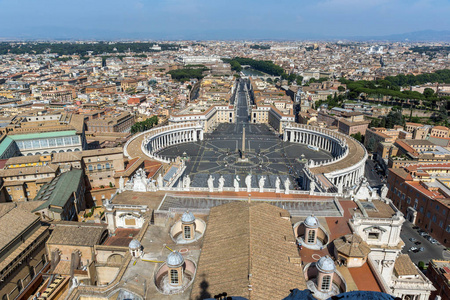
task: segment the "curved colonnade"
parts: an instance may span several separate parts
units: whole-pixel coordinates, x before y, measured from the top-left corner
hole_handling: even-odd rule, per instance
[[[329,151],[334,157],[333,159],[320,162],[310,161],[304,171],[308,180],[304,180],[304,189],[312,189],[311,182],[314,182],[315,186],[322,192],[335,191],[342,193],[344,188],[354,186],[364,174],[365,162],[368,156],[366,149],[362,144],[349,136],[326,129],[308,125],[298,124],[291,124],[285,127],[284,134],[284,140],[317,147],[322,150]]]
[[[169,146],[183,143],[194,142],[199,140],[203,140],[203,124],[196,122],[188,123],[176,124],[155,128],[145,132],[144,135],[145,135],[141,145],[141,149],[143,153],[152,158],[161,162],[169,163],[170,159],[160,156],[155,153]]]

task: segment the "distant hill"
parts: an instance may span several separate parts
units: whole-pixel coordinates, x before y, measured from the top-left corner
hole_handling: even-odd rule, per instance
[[[351,37],[347,37],[347,39],[352,40],[361,40],[368,41],[372,40],[381,41],[402,41],[419,42],[421,41],[426,42],[431,41],[438,42],[436,41],[449,42],[450,40],[450,31],[448,30],[441,31],[431,30],[425,30],[421,31],[418,31],[406,33],[380,36],[367,36]]]

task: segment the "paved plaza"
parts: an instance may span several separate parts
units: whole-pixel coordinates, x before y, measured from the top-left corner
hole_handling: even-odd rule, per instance
[[[232,181],[235,174],[239,175],[241,179],[241,186],[244,186],[243,180],[247,174],[266,176],[269,180],[268,186],[275,187],[270,183],[275,181],[277,175],[282,179],[290,175],[292,179],[302,177],[302,170],[307,158],[316,161],[331,159],[331,154],[324,151],[314,151],[304,145],[288,142],[284,142],[264,124],[247,124],[246,129],[246,156],[249,162],[243,163],[238,161],[242,147],[242,136],[243,124],[220,124],[216,130],[210,134],[205,134],[204,140],[192,143],[181,144],[168,147],[158,153],[164,157],[175,158],[179,156],[186,158],[186,173],[192,177],[192,187],[206,186],[206,180],[209,174],[224,175],[225,180],[225,186],[232,186]],[[253,177],[252,187],[257,187],[257,178]]]
[[[284,182],[285,178],[289,176],[294,188],[298,187],[298,179],[302,177],[302,170],[307,159],[318,161],[327,160],[332,158],[331,154],[322,150],[316,151],[310,149],[305,145],[283,141],[281,137],[265,124],[249,124],[248,119],[248,108],[245,93],[241,85],[237,93],[238,104],[237,111],[237,122],[233,124],[221,124],[212,132],[204,135],[204,140],[195,142],[170,146],[158,152],[159,155],[173,159],[179,156],[186,159],[186,174],[190,175],[192,182],[191,187],[207,187],[206,181],[210,174],[217,180],[222,174],[225,179],[225,187],[232,187],[234,175],[239,175],[241,188],[245,186],[244,179],[248,174],[252,174],[252,186],[256,187],[260,176],[266,176],[266,187],[273,188],[277,175]],[[245,143],[245,156],[249,161],[240,163],[241,152],[243,148],[242,139],[244,127],[246,132]]]

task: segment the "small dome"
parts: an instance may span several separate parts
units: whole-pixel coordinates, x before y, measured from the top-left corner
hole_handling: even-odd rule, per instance
[[[319,222],[317,218],[313,215],[311,215],[306,218],[304,222],[305,226],[309,227],[310,228],[318,228],[319,226]]]
[[[185,224],[190,224],[194,222],[195,221],[195,217],[194,216],[191,212],[187,211],[184,213],[183,214],[181,218],[181,222]]]
[[[141,247],[141,245],[139,241],[135,239],[133,239],[129,244],[129,248],[134,250],[142,248]]]
[[[320,272],[327,273],[331,273],[335,271],[335,265],[333,260],[328,256],[323,256],[325,257],[321,257],[317,263],[317,268],[318,268]]]
[[[173,251],[175,252],[171,252],[168,256],[166,262],[169,267],[177,267],[181,266],[184,262],[184,258],[183,257],[178,251]]]

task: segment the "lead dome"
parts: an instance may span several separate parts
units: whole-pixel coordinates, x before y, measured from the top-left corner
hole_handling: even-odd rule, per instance
[[[335,271],[335,265],[333,260],[328,256],[323,256],[325,257],[321,257],[317,263],[317,267],[319,270],[320,271],[324,273],[331,273]]]
[[[134,250],[142,248],[141,247],[141,245],[139,241],[135,239],[133,239],[129,244],[129,248]]]
[[[166,262],[169,267],[178,267],[184,264],[184,259],[182,255],[177,251],[173,251],[175,252],[171,252],[168,256]]]
[[[191,212],[187,211],[184,213],[183,214],[181,218],[181,222],[184,224],[190,224],[194,222],[195,222],[195,218],[193,214]]]
[[[317,218],[313,215],[311,215],[306,218],[304,222],[305,226],[309,227],[310,228],[318,228],[319,226],[319,222]]]

